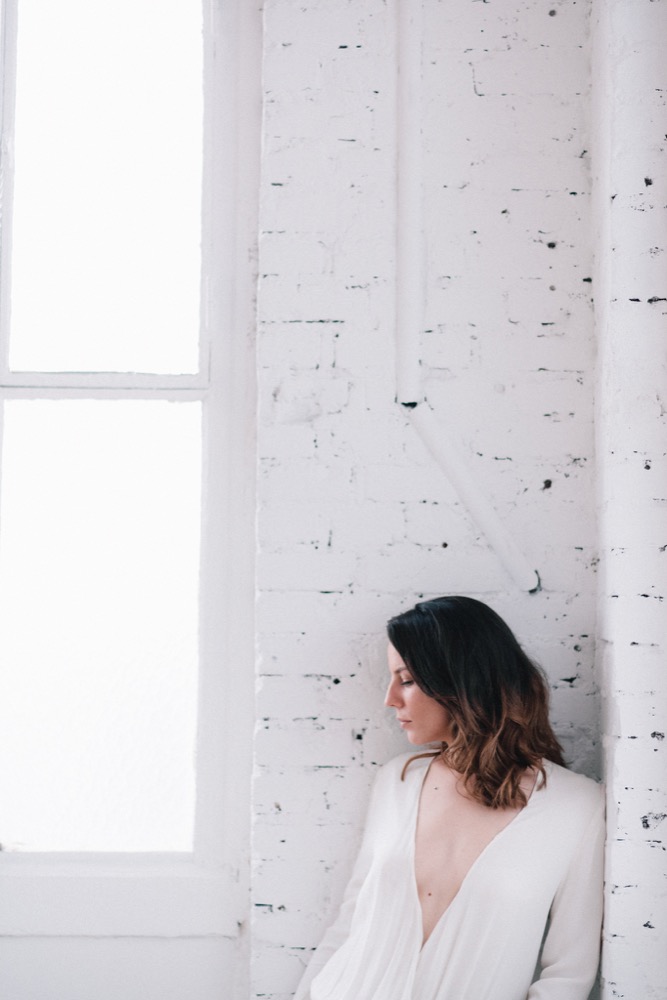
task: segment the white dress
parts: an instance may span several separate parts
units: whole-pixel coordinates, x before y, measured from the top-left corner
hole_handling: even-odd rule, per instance
[[[296,992],[294,1000],[587,1000],[597,972],[602,912],[602,874],[604,835],[604,790],[592,780],[546,761],[547,785],[539,781],[526,806],[488,844],[470,868],[458,892],[423,946],[422,916],[414,872],[415,831],[421,787],[431,759],[414,760],[401,783],[400,775],[409,753],[395,758],[380,769],[374,784],[362,846],[336,922],[325,935]]]

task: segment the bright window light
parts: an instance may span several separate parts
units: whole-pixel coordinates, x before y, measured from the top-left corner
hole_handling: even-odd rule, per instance
[[[198,371],[203,92],[201,3],[183,0],[20,0],[18,7],[14,198],[12,236],[10,368],[14,371],[191,373]]]
[[[187,851],[192,850],[198,659],[198,605],[200,537],[201,403],[159,400],[19,399],[5,401],[0,537],[0,840],[6,850],[49,851]]]

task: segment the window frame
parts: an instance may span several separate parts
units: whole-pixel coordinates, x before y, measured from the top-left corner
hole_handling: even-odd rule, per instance
[[[162,937],[216,935],[236,937],[247,914],[248,859],[254,668],[253,610],[254,600],[254,299],[260,121],[261,12],[238,0],[202,0],[204,48],[204,145],[202,195],[202,250],[200,370],[196,375],[91,372],[71,373],[15,372],[8,371],[8,336],[1,336],[0,398],[68,398],[201,400],[203,416],[202,530],[200,576],[200,656],[194,849],[191,853],[0,853],[0,875],[4,876],[0,907],[0,935],[61,935]],[[12,141],[17,0],[2,0],[2,139],[0,167],[4,181],[4,218],[11,232]],[[0,238],[0,289],[9,288],[11,241],[5,228]],[[2,331],[8,331],[6,306],[0,308]]]

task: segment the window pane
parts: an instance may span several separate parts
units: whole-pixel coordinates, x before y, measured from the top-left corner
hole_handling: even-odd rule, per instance
[[[202,4],[184,0],[18,0],[18,26],[10,355],[12,370],[189,373],[198,369],[202,145]]]
[[[197,679],[201,403],[133,400],[14,400],[5,403],[0,528],[0,840],[7,850],[187,851],[192,848]]]

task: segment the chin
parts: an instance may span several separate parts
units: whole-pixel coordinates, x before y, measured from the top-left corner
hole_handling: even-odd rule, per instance
[[[421,747],[422,746],[440,746],[443,742],[447,742],[447,738],[440,735],[434,735],[426,733],[410,732],[406,734],[409,742],[413,745]]]
[[[429,737],[429,736],[422,734],[409,732],[407,735],[408,741],[415,746],[424,746],[436,742],[440,742],[438,739]]]

